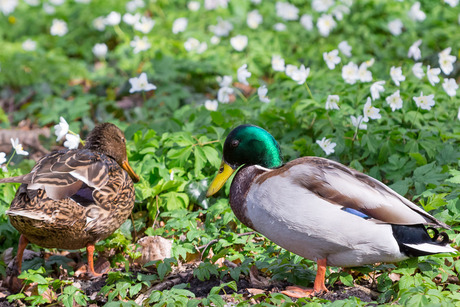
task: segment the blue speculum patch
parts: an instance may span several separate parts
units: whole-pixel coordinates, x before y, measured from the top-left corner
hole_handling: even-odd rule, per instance
[[[346,207],[342,208],[342,210],[355,215],[365,219],[369,219],[371,218],[367,215],[363,213],[358,210],[350,208],[344,208]]]

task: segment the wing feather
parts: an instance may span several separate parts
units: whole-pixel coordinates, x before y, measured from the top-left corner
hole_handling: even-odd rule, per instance
[[[76,193],[82,186],[83,183],[97,190],[105,186],[109,180],[109,167],[100,156],[88,150],[71,150],[54,152],[40,159],[30,173],[22,176],[1,179],[0,183],[13,182],[18,182],[28,184],[28,189],[32,190],[45,189],[49,197],[56,200],[69,197]]]
[[[303,157],[290,162],[276,171],[272,172],[268,172],[265,176],[270,177],[277,174],[281,176],[286,172],[285,176],[291,176],[293,184],[298,184],[309,190],[332,203],[359,211],[374,219],[378,222],[404,225],[421,224],[429,224],[449,228],[449,226],[435,218],[413,203],[403,197],[379,181],[369,176],[347,167],[335,161],[317,157]]]

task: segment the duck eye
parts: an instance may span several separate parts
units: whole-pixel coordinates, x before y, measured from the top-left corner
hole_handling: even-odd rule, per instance
[[[231,145],[234,149],[235,148],[239,145],[240,141],[236,139],[234,139],[233,141],[232,139]]]

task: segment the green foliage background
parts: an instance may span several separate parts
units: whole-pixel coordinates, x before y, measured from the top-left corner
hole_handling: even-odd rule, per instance
[[[311,268],[314,263],[280,249],[266,240],[254,241],[236,234],[250,231],[236,220],[228,205],[228,183],[220,198],[205,199],[204,194],[219,165],[223,140],[232,127],[244,123],[251,123],[267,129],[279,141],[286,161],[305,155],[326,156],[315,141],[327,137],[337,144],[334,153],[328,157],[377,178],[450,225],[449,235],[458,247],[460,208],[460,181],[459,160],[460,128],[457,116],[460,105],[457,96],[449,97],[439,83],[432,87],[425,78],[418,80],[411,71],[414,61],[407,58],[407,50],[420,38],[423,66],[439,67],[437,54],[449,46],[458,58],[460,49],[459,6],[452,8],[442,1],[421,1],[421,7],[427,16],[423,23],[411,20],[407,13],[415,1],[387,1],[381,0],[355,1],[328,37],[321,36],[316,28],[307,32],[298,21],[285,21],[276,15],[275,1],[264,0],[258,5],[246,0],[231,0],[226,8],[205,11],[204,2],[196,13],[187,9],[187,1],[150,0],[137,12],[154,17],[155,27],[146,36],[152,45],[149,50],[134,54],[130,42],[135,35],[145,36],[124,23],[98,32],[92,25],[96,17],[108,15],[111,11],[126,12],[125,1],[94,0],[87,4],[67,0],[51,15],[45,13],[42,6],[32,7],[21,1],[15,11],[8,16],[0,14],[0,101],[4,107],[0,112],[0,128],[13,128],[26,118],[32,127],[53,127],[62,115],[70,124],[71,129],[84,135],[98,122],[111,121],[125,130],[131,164],[142,179],[136,186],[135,227],[149,235],[159,234],[174,240],[173,258],[159,266],[156,278],[164,278],[173,266],[213,239],[220,240],[213,247],[214,257],[206,257],[194,273],[200,279],[228,276],[237,281],[255,264],[272,278],[309,286],[313,278]],[[460,264],[457,257],[434,257],[410,260],[390,267],[382,267],[375,284],[380,293],[379,303],[397,303],[414,306],[459,304],[458,284],[449,282],[447,277],[457,275]],[[367,130],[358,130],[351,124],[350,115],[360,116],[372,83],[346,84],[341,77],[341,67],[351,61],[359,64],[372,59],[376,61],[370,68],[374,81],[385,80],[385,93],[372,104],[380,109],[381,119],[369,121]],[[205,100],[215,98],[219,89],[216,76],[231,75],[236,80],[236,71],[244,63],[252,74],[248,81],[252,88],[267,85],[271,103],[260,102],[256,92],[245,96],[237,89],[234,103],[219,104],[217,111],[209,111],[203,105]],[[104,293],[110,301],[134,298],[141,288],[151,284],[152,279],[138,276],[108,283]],[[18,235],[8,223],[4,213],[14,196],[16,186],[0,186],[0,243],[3,250],[16,244]],[[169,291],[155,292],[149,298],[151,304],[220,304],[217,288],[205,301],[189,300],[193,293],[175,288]],[[282,72],[274,72],[271,66],[271,55],[281,55],[288,64],[309,66],[311,71],[307,81],[311,97],[305,85],[298,85]],[[98,247],[101,251],[112,246],[129,253],[132,225],[128,223]],[[322,55],[334,49],[344,39],[353,47],[351,59],[341,55],[342,62],[333,71],[327,68]],[[144,94],[129,94],[129,79],[138,75],[146,71],[149,81],[157,85],[157,90]],[[53,285],[65,307],[75,303],[85,305],[89,299],[77,289]],[[216,24],[219,17],[232,23],[234,29],[216,45],[209,43],[213,35],[208,26]],[[417,108],[412,98],[421,93],[435,95],[436,105],[428,111]],[[28,172],[33,162],[16,158],[4,177]],[[185,51],[184,42],[191,37],[208,43],[208,49],[201,54]],[[61,37],[49,35],[49,29],[55,17],[67,21],[69,32]],[[393,112],[384,99],[399,88],[404,103],[403,108]],[[249,44],[242,52],[234,51],[228,39],[238,34],[247,35]],[[263,16],[263,23],[255,30],[246,25],[246,15],[256,8]],[[303,13],[311,14],[315,22],[321,14],[312,9],[311,1],[291,0]],[[353,285],[349,274],[332,267],[328,281],[340,280],[343,284]],[[401,66],[406,79],[398,88],[391,80],[389,73],[392,66]],[[91,51],[94,45],[105,42],[110,50],[105,60],[98,60]],[[171,29],[174,19],[188,17],[188,26],[184,33],[172,34]],[[402,35],[394,36],[388,30],[388,22],[400,17],[404,25]],[[220,257],[242,261],[237,268],[219,267],[213,263]],[[328,95],[340,95],[339,110],[326,110],[324,106]],[[21,46],[28,37],[38,43],[35,51],[24,51]],[[266,296],[265,302],[277,305],[288,297]],[[44,263],[35,263],[27,277],[47,274],[37,269]],[[273,31],[273,24],[284,21],[288,29],[282,32]],[[54,138],[40,140],[45,148],[56,148]],[[398,282],[388,282],[390,272],[402,275]],[[343,305],[360,305],[359,299],[348,299]],[[459,68],[456,64],[450,78],[459,79]],[[39,283],[51,288],[52,281],[40,278]],[[365,277],[376,268],[362,268]],[[14,105],[14,113],[7,112],[8,102]],[[165,227],[151,226],[160,220],[165,223]],[[112,260],[124,259],[121,253]],[[313,298],[316,303],[328,303]]]

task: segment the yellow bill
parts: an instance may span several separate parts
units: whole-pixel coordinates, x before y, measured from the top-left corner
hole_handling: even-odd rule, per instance
[[[121,166],[129,175],[132,179],[134,183],[135,183],[139,182],[140,178],[139,177],[134,171],[131,167],[128,162],[128,160],[125,160],[122,164]]]
[[[218,173],[212,182],[207,192],[206,196],[209,197],[213,195],[219,191],[231,175],[232,175],[235,170],[228,164],[223,161],[222,162]]]

